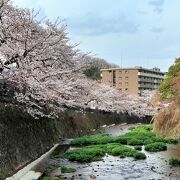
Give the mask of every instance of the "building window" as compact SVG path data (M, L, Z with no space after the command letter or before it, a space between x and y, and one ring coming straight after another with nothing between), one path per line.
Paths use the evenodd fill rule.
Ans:
M119 82L119 85L122 85L122 82Z
M119 71L120 74L122 74L122 71Z
M109 70L109 74L110 73L113 71Z
M125 91L128 91L128 88L125 88Z
M128 80L128 76L125 76L125 79Z
M123 77L119 76L119 79L122 80L122 78Z
M125 82L125 85L128 86L128 82Z
M125 74L128 74L128 71L126 69Z

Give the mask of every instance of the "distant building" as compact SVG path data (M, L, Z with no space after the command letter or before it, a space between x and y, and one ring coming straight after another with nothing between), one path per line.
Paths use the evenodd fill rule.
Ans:
M122 92L125 92L134 95L141 95L142 91L147 90L152 90L157 89L161 82L163 81L165 74L164 72L161 72L159 68L148 69L140 67L136 67L132 68L117 68L105 69L101 69L101 82L117 89Z

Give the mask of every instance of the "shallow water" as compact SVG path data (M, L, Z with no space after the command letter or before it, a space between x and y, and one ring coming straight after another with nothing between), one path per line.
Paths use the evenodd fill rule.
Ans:
M168 161L172 156L180 158L180 144L176 145L168 145L168 150L166 151L154 153L150 153L143 150L142 151L146 154L147 158L146 160L140 160L136 161L131 158L127 158L121 159L118 157L114 157L107 154L102 161L95 162L87 164L81 164L68 161L64 159L49 159L48 164L50 165L54 164L59 165L68 165L73 167L77 169L76 173L68 174L64 174L67 179L87 180L91 179L104 180L126 180L124 179L132 180L136 179L143 180L160 180L158 179L167 180L180 180L180 167L173 167L168 164ZM105 133L111 134L111 135L115 136L126 133L129 127L136 126L134 125L129 125L125 124L123 125L118 125L111 127L105 127Z

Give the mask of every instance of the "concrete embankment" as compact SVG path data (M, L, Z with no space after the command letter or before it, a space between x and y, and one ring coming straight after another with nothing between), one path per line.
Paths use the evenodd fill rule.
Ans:
M27 166L20 170L12 176L5 179L8 180L26 180L39 179L41 177L42 173L40 172L36 172L33 170L36 166L47 158L48 158L51 153L57 148L58 144L57 144L47 152L37 159L31 163L27 165Z
M33 118L22 110L21 108L14 105L9 105L1 103L0 106L0 143L0 179L4 178L11 175L37 158L47 151L56 143L60 141L60 139L69 138L82 135L91 133L92 129L96 129L102 125L115 123L116 124L121 123L125 123L144 122L144 119L139 118L135 116L130 116L127 114L119 114L100 111L88 112L79 112L76 110L66 110L60 114L57 119L53 119L41 118L37 120ZM146 122L150 121L150 118L148 121L146 118Z
M99 127L105 124L134 123L140 122L147 123L151 121L151 117L139 118L139 117L121 113L106 112L98 110L82 109L78 107L72 108L68 107L64 107L64 111L60 112L57 118L53 119L48 118L44 117L37 119L35 119L27 113L22 105L17 105L13 97L13 93L18 88L14 85L5 85L0 83L3 87L0 87L0 180L12 175L30 163L38 158L43 154L53 147L57 143L59 143L61 139L74 137L79 136L90 133Z

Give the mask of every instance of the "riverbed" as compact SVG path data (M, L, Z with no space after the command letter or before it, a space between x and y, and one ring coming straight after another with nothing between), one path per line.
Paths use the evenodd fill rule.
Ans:
M45 163L46 167L49 167L53 165L60 166L64 165L73 167L78 171L74 172L76 173L64 174L64 178L71 180L89 180L93 179L102 180L132 180L136 179L143 180L180 180L180 167L172 167L168 162L171 157L175 157L180 158L180 143L176 145L168 145L167 151L158 152L156 153L145 152L143 147L142 151L146 154L147 158L144 160L140 160L136 161L131 158L127 158L121 159L119 157L115 157L110 155L105 156L102 161L95 162L86 164L82 164L74 162L71 162L65 159L59 158L49 158ZM113 136L117 136L123 134L127 132L129 127L138 126L135 124L120 124L122 125L103 126L104 133L109 134ZM57 154L64 154L62 153L70 148L72 148L67 145L62 145L54 152Z

